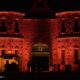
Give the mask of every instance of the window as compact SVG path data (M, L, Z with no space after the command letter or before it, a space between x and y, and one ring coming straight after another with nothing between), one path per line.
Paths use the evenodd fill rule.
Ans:
M2 21L1 32L5 32L6 30L5 19L2 19Z
M74 64L78 64L78 49L74 49Z
M15 51L15 55L18 55L18 51L16 49Z
M62 50L62 64L65 64L65 50Z
M19 33L19 25L17 20L15 20L15 32L18 33Z
M79 32L78 20L79 19L75 19L74 24L74 32Z
M10 49L7 53L7 54L11 54L12 52Z
M5 50L2 50L1 52L4 57L5 54Z
M61 33L64 33L66 29L65 28L65 21L63 20L61 24Z

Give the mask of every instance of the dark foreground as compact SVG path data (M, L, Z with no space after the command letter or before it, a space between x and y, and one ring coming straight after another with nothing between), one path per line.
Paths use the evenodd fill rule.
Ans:
M49 72L45 72L41 73L35 72L37 73L0 73L0 80L74 80L72 79L76 80L80 80L80 72L75 73L69 72L65 73L67 72L62 73L58 72L57 73Z

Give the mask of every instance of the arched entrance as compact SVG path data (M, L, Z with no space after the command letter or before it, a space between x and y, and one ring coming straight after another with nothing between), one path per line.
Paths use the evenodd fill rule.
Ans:
M31 71L36 72L44 72L49 71L50 59L50 55L49 46L47 44L39 43L38 44L34 44L31 52Z

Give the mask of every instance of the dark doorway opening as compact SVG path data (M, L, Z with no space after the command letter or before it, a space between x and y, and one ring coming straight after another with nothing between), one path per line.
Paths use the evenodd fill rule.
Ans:
M65 65L65 71L67 72L71 72L71 65Z
M44 72L49 71L50 57L50 53L49 46L47 44L41 43L36 43L38 44L34 44L32 49L31 56L31 71L36 72Z
M31 68L32 72L44 72L49 70L49 57L47 56L39 56L41 57L37 56L39 57L32 57Z

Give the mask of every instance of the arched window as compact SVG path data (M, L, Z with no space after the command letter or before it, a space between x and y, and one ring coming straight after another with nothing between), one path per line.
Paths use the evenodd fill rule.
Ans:
M61 33L65 33L66 29L65 28L65 20L63 20L61 24Z
M74 27L73 31L75 32L79 32L78 20L79 19L75 19L74 22Z
M32 49L33 52L48 52L49 50L49 49L48 45L40 43L36 44L35 44Z
M6 30L5 19L2 19L2 24L0 32L1 31L2 32L6 32Z
M49 70L50 60L49 61L50 57L49 46L46 44L40 43L36 43L38 44L34 44L32 49L31 56L31 70L35 72L37 71L37 72L41 71L39 72L44 71L48 71Z
M19 33L19 24L17 20L15 20L15 32L18 33Z

